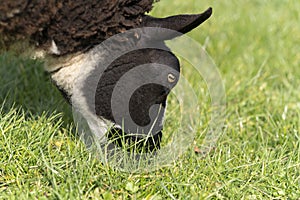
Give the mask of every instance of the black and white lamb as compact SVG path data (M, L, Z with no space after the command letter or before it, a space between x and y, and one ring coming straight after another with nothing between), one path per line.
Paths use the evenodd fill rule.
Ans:
M16 0L12 1L4 1L0 6L0 36L5 48L9 49L12 44L18 42L27 43L33 51L31 56L44 59L46 71L50 73L52 80L68 100L82 115L91 129L100 140L111 140L125 133L127 143L137 143L146 135L150 136L146 142L147 149L151 151L160 147L160 142L162 135L162 123L168 94L178 81L180 69L178 60L174 54L169 51L164 42L180 35L175 32L187 33L209 18L212 12L211 8L200 14L171 16L166 18L155 18L144 14L151 10L155 0L90 0L82 1L60 0ZM145 66L144 71L136 74L128 79L124 78L126 74L140 66ZM130 94L130 98L126 103L125 96L129 93L128 89L133 83L141 85ZM114 144L121 145L121 141L118 138ZM157 113L154 120L150 112ZM147 79L157 79L161 84ZM131 125L131 120L137 125ZM132 136L131 133L138 133Z

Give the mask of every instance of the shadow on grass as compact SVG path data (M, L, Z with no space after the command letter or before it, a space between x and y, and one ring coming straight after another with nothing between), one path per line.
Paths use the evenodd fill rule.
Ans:
M0 53L0 105L3 107L1 111L5 113L14 108L22 108L26 113L26 115L33 117L37 117L44 113L50 116L54 113L63 113L64 126L73 122L72 116L71 107L66 101L51 81L49 75L43 70L43 62L18 56L10 52Z

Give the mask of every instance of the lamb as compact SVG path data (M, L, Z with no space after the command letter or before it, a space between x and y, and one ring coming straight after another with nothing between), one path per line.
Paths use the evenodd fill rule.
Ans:
M114 145L122 146L122 142L118 138L121 134L125 134L128 144L139 143L147 134L146 145L147 150L151 152L160 148L160 142L162 137L163 119L168 95L179 79L180 69L179 62L175 55L167 48L164 41L179 36L176 32L184 34L192 30L208 19L212 12L211 8L200 14L171 16L166 18L155 18L145 14L151 10L155 0L95 0L81 1L59 0L41 0L37 1L21 0L3 2L0 6L0 34L4 44L4 48L8 50L14 41L25 42L33 51L30 56L34 58L41 58L45 60L45 69L50 75L55 84L73 107L77 108L98 140L115 140ZM129 86L133 83L143 83L146 79L158 79L165 84L159 84L154 82L141 85L133 91L129 100L125 101ZM137 67L146 65L144 72L125 80L125 75ZM111 63L111 55L115 55L121 52ZM148 31L147 27L155 28L154 31ZM156 120L151 116L151 112L155 113ZM129 113L125 113L124 109L128 108ZM125 48L130 45L131 51Z

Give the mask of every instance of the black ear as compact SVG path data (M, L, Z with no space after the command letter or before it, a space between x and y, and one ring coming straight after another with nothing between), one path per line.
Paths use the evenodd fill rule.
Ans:
M212 8L208 8L207 10L200 14L182 15L171 16L166 18L156 18L149 16L145 16L143 19L143 27L154 27L158 28L169 29L184 34L192 30L197 27L205 21L211 16L212 12ZM179 36L179 34L173 34L169 35L165 33L158 34L165 38L159 38L167 40ZM158 37L156 36L158 35L154 36L152 37Z

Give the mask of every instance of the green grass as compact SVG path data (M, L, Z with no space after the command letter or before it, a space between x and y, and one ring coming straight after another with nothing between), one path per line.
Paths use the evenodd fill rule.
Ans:
M188 35L204 45L218 67L225 84L227 100L225 132L219 140L217 147L209 156L202 158L189 150L170 167L149 173L137 174L122 173L101 163L86 151L84 146L76 136L76 130L73 125L71 111L59 93L52 85L48 77L41 68L42 63L18 57L12 53L4 53L0 55L0 100L2 104L0 115L0 199L47 199L83 199L87 198L104 199L253 199L300 199L300 118L300 25L300 2L295 0L237 0L231 1L161 0L156 6L153 12L154 16L164 16L181 13L193 13L201 11L211 5L214 9L214 14L209 21ZM195 141L197 146L201 145L201 133L205 132L208 120L205 113L210 109L205 90L199 100L203 100L203 110L201 110L201 125ZM198 84L199 78L191 73L187 68L183 71L194 86ZM171 130L176 126L167 121L167 129ZM188 65L183 61L183 66Z

